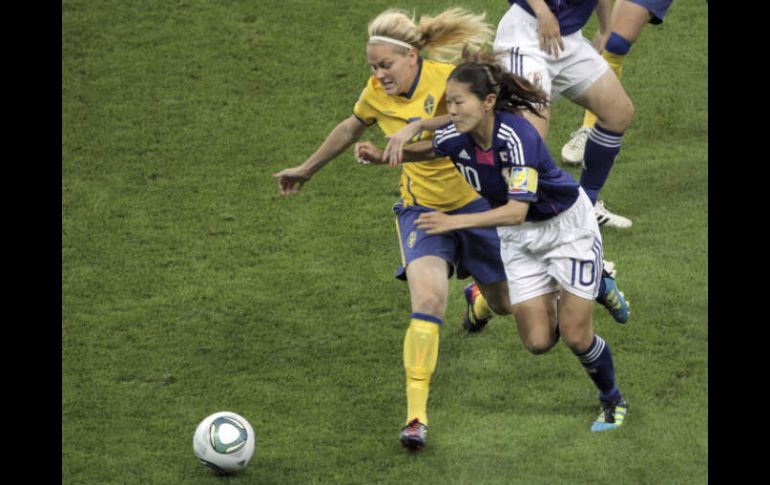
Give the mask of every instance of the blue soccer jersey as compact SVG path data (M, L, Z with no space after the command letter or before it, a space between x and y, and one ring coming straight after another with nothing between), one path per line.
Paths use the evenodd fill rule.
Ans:
M565 36L580 30L589 20L599 0L545 0L545 2L556 17L559 23L561 36ZM517 4L533 16L536 16L526 0L508 0L509 5Z
M579 185L570 174L560 169L549 153L543 140L533 126L521 116L506 112L496 112L492 147L485 151L475 144L470 134L457 132L453 122L436 131L433 140L433 151L437 154L450 157L457 168L475 190L495 207L505 204L510 199L528 202L530 206L526 217L526 221L540 221L549 219L563 212L574 204L579 194Z

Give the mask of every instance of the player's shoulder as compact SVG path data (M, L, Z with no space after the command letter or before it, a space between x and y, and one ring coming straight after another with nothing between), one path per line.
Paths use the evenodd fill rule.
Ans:
M370 102L370 103L375 100L387 100L388 96L382 87L377 79L373 75L369 77L369 78L359 97L359 101L364 100Z
M447 75L453 71L457 66L454 64L426 58L427 59L423 59L423 69L444 73Z
M507 112L499 112L499 118L500 122L499 125L498 136L505 138L516 139L528 143L535 143L542 140L536 128L527 120L522 116L518 114Z
M445 89L447 79L456 66L451 64L429 59L423 59L422 64L422 68L421 79L438 89L442 91Z

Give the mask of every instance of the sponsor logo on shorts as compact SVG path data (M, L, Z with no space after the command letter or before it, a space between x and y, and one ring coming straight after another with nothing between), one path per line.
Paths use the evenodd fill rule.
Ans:
M413 248L417 238L417 234L416 231L411 231L408 236L408 242L407 240L408 246L409 248Z

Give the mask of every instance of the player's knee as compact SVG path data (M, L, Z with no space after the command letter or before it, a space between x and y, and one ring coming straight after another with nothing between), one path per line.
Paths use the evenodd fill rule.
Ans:
M528 338L523 342L525 346L529 352L535 355L538 355L546 353L554 346L557 340L555 337L547 337L543 336L543 337L536 338L532 337Z
M592 340L592 336L588 336L580 334L575 334L563 333L561 337L565 344L573 353L577 354L581 354L586 352L590 347Z
M624 131L629 128L635 114L635 108L632 101L626 95L626 98L622 105L622 107L619 111L619 116L618 123L623 129L619 131Z
M615 132L624 133L630 127L635 111L632 101L624 94L622 99L606 107L601 114L597 113L599 119L598 124L604 128Z
M419 297L415 304L414 312L423 313L436 316L442 319L446 305L446 298L434 293L427 293Z
M504 301L498 300L493 301L488 299L487 302L490 308L495 314L500 315L509 315L513 313L513 309L510 303L506 297Z

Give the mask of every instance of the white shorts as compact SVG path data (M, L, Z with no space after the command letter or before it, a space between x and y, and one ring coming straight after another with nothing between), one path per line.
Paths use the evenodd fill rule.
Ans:
M554 101L562 95L572 100L580 95L610 68L607 63L588 40L584 38L580 30L562 38L565 50L559 50L559 59L540 50L538 34L538 20L515 3L506 13L499 23L493 47L501 63L508 71L522 76L539 86L550 95L550 100Z
M501 226L497 228L501 244L501 254L508 281L511 304L516 304L544 294L556 292L561 288L579 297L592 300L597 296L602 275L603 253L602 241L593 206L581 187L579 198L568 210L549 220L538 222L528 222L515 226Z

